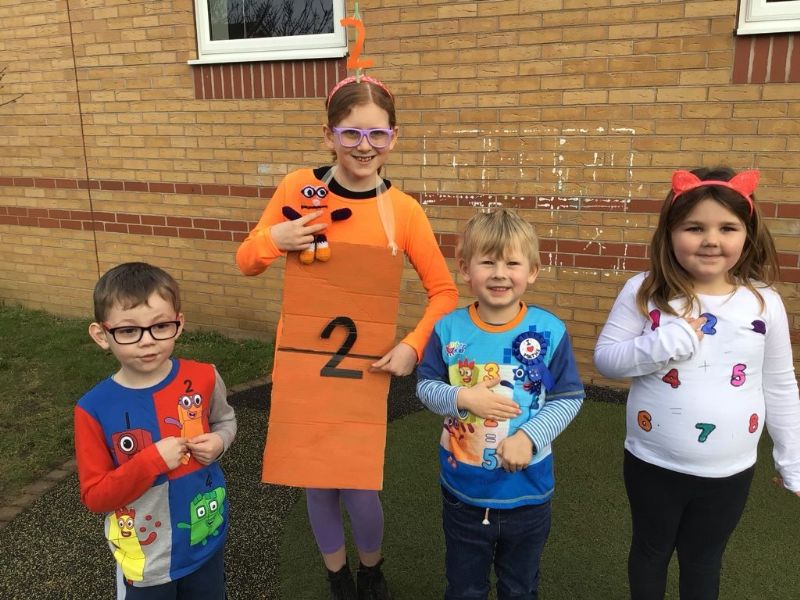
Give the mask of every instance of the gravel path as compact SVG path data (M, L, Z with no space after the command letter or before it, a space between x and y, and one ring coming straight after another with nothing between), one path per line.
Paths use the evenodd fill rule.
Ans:
M80 503L76 475L72 474L44 494L0 531L0 598L7 600L105 599L114 597L114 564L103 537L102 517L88 512ZM279 551L286 515L301 495L298 489L260 483L260 471L269 404L270 385L259 386L230 395L230 401L236 410L239 427L237 439L222 461L228 481L232 523L226 548L229 598L279 600L277 594ZM422 408L414 393L415 377L393 378L390 391L388 415L390 420L409 414ZM594 400L624 402L624 392L590 387L586 394Z

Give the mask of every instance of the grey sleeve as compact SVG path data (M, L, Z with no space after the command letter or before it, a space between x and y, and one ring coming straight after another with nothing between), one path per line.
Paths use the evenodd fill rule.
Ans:
M211 407L209 415L209 424L212 432L217 434L223 439L223 454L228 449L236 434L237 430L237 423L235 413L233 407L227 402L227 392L225 384L215 366L214 368L216 379L214 389L211 400Z

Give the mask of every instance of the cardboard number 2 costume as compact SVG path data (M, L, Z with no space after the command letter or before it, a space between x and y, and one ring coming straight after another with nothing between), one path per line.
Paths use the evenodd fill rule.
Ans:
M278 186L259 221L237 250L237 264L244 275L257 275L285 255L284 290L273 371L273 388L262 479L266 482L303 487L381 489L386 427L386 402L390 377L385 373L369 373L369 366L394 347L404 253L425 288L428 303L418 324L401 340L421 355L435 322L457 305L457 291L428 220L419 202L386 182L371 192L350 192L336 183L329 166L316 169L301 169L288 174ZM271 227L290 218L295 213L303 214L312 206L327 212L350 211L350 218L332 222L325 232L330 252L328 259L302 264L296 253L281 252L271 237ZM405 291L419 297L419 290L412 286ZM397 247L396 257L388 247Z
M394 343L403 257L393 255L386 247L373 247L339 242L331 244L332 261L303 265L294 253L287 258L284 281L282 326L276 343L271 406L262 475L264 481L292 486L381 490L386 433L387 396L390 377L385 373L371 373L368 367L386 353ZM363 273L364 277L353 277L352 273Z

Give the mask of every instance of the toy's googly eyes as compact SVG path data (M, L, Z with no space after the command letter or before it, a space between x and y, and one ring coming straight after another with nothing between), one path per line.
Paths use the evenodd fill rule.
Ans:
M301 193L304 197L309 199L313 198L316 194L316 189L312 186L305 186L301 191Z
M192 404L192 398L188 396L182 396L179 401L180 405L186 409L187 409L191 408Z
M128 454L133 453L136 448L136 442L133 436L127 434L120 437L118 441L118 445L122 452Z
M321 187L316 189L316 196L321 199L325 198L328 194L328 190L323 187Z
M195 394L192 398L192 400L195 406L200 406L202 402L202 398L200 394Z

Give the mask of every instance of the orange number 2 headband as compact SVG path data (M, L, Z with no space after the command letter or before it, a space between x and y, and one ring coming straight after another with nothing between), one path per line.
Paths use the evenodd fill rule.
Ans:
M371 59L366 59L361 57L361 53L363 49L366 34L363 22L359 13L358 3L356 0L354 10L354 17L341 18L340 23L345 27L350 26L355 28L356 34L355 44L352 51L347 58L347 69L355 69L355 75L347 77L338 82L330 91L327 98L326 106L337 91L343 86L353 82L360 83L363 81L373 84L384 90L390 98L394 98L391 93L384 83L375 78L362 74L362 70L372 66L375 62Z
M746 199L749 205L751 216L754 210L752 196L757 186L760 176L759 171L753 170L743 171L733 177L728 181L722 180L702 180L694 174L685 170L678 170L673 173L672 179L673 203L681 195L689 191L699 187L712 185L724 187L734 190Z

